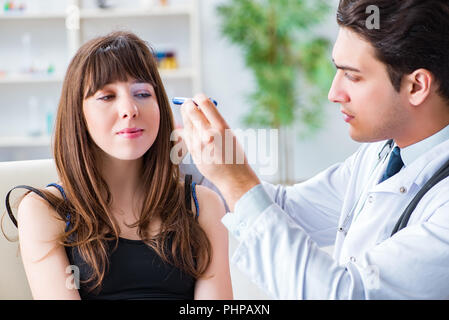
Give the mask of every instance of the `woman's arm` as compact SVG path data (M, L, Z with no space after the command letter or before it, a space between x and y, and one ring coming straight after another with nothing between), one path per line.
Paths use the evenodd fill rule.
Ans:
M201 226L208 236L212 249L212 258L211 263L203 276L197 280L195 287L194 299L199 300L207 299L211 300L220 299L233 299L233 296L229 264L228 239L228 233L221 220L225 213L225 208L222 200L214 191L202 186L196 186L196 192L200 211L198 219ZM191 208L195 208L194 203Z
M33 193L29 193L21 202L18 209L18 226L21 256L31 291L34 299L59 299L63 300L74 299L80 299L71 271L70 264L63 246L58 243L57 238L64 230L64 222L59 219L55 210L44 200Z

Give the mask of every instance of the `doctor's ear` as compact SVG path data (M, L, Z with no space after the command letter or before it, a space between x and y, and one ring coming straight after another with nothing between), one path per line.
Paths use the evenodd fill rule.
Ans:
M414 106L418 106L422 104L433 90L432 86L434 81L434 77L432 73L425 69L417 69L412 73L408 75L404 76L403 83L409 102Z

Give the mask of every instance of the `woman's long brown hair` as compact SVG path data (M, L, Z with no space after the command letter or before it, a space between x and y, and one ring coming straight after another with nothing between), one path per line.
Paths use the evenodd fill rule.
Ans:
M81 256L90 267L92 271L91 277L85 281L91 283L90 290L99 289L108 267L108 240L114 240L117 246L120 233L119 227L111 212L112 197L107 184L101 174L100 163L96 156L98 148L90 137L82 111L83 101L107 84L116 81L126 81L129 77L149 83L154 87L160 111L160 126L156 141L144 155L141 175L141 184L146 193L138 221L133 226L137 227L138 235L166 261L197 278L204 274L211 260L211 250L210 243L205 233L194 218L192 211L186 207L184 189L179 176L179 168L170 160L170 151L175 143L169 138L174 128L173 115L157 67L153 52L147 44L131 32L114 32L105 36L96 38L84 44L78 51L69 65L64 81L55 124L54 149L54 158L59 178L63 185L67 198L66 202L42 190L63 220L70 213L71 228L61 236L60 242L66 246L76 246ZM159 218L161 222L160 230L156 236L149 235L149 226L154 218Z

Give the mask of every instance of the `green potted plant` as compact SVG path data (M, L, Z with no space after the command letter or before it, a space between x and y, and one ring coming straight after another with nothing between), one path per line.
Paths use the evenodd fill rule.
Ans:
M334 70L329 58L331 44L328 39L313 34L311 28L317 25L327 14L330 8L326 0L230 0L216 7L218 14L222 21L221 30L222 34L242 49L246 65L253 73L256 83L255 89L248 97L248 103L251 107L244 119L245 125L268 127L278 129L280 134L279 153L281 157L280 165L281 171L279 182L286 183L292 178L289 141L296 139L290 136L291 128L299 129L300 137L309 136L323 126L323 106L331 83Z

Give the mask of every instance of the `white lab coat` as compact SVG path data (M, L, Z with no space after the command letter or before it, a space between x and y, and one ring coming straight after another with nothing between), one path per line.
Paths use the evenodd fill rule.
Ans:
M360 149L343 163L332 166L308 181L287 187L264 183L253 188L237 202L234 213L229 213L221 220L240 243L231 260L253 281L274 298L279 299L445 299L449 297L449 179L445 179L432 188L421 200L411 216L407 227L390 237L395 224L408 204L433 173L438 170L449 157L449 139L428 151L387 181L377 184L388 159L380 160L378 156L385 142L362 145ZM335 245L333 257L319 247ZM355 206L356 216L348 215Z

